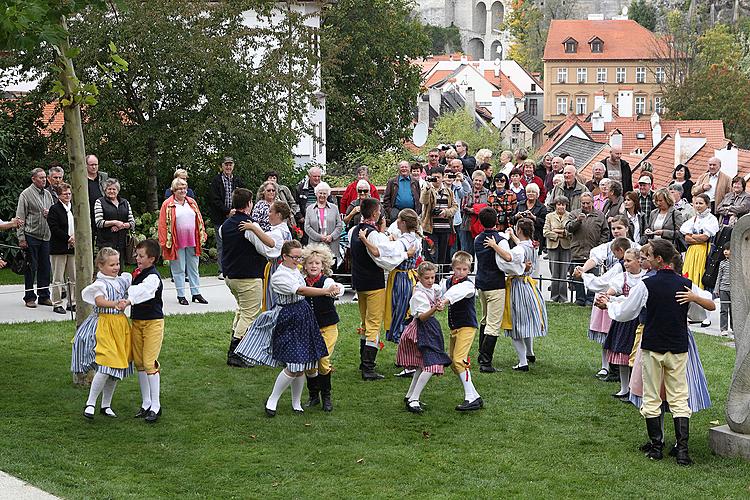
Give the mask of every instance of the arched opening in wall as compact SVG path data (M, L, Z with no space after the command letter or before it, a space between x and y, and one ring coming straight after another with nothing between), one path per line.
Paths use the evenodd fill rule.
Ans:
M468 51L470 56L475 60L484 59L484 44L482 40L478 38L470 40L468 44Z
M502 49L503 51L502 45L500 41L494 41L491 46L491 50L489 56L490 59L498 59L498 58L502 60L503 58Z
M504 5L499 1L495 1L492 5L491 9L492 13L491 17L492 21L491 29L499 29L504 19Z
M474 13L472 23L472 30L477 33L482 34L486 34L486 29L487 9L485 3L479 1L474 8Z

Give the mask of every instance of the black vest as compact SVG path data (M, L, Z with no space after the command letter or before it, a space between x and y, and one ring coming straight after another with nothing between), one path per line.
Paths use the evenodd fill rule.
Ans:
M448 323L451 330L464 327L471 327L476 328L478 324L476 315L475 296L473 295L455 303L451 303L448 308ZM454 285L450 276L446 282L446 289L448 290ZM468 276L457 283L467 282Z
M679 305L675 299L676 292L684 291L684 287L692 289L692 282L670 270L659 270L656 274L642 281L648 290L644 330L641 345L643 349L659 353L683 353L688 351L688 337L687 316L689 304Z
M484 242L487 237L492 237L498 242L502 239L499 233L493 229L486 229L478 235L474 241L474 248L477 262L475 282L476 288L483 291L488 291L501 289L505 289L505 282L506 278L504 272L499 269L495 260L496 252L491 248L484 246Z
M365 244L360 241L358 235L360 230L365 229L369 237L370 232L377 230L374 226L367 224L360 223L352 232L352 240L350 249L352 264L352 285L355 290L360 291L371 291L385 288L384 272L372 259L368 253Z
M137 285L143 282L149 275L155 275L159 278L160 282L159 286L153 298L143 303L131 305L131 319L138 320L155 320L164 318L162 296L163 284L159 273L154 265L141 271L132 281L132 285Z
M239 230L239 223L250 220L250 216L241 212L236 212L234 216L227 219L221 227L223 245L222 256L222 266L224 275L231 279L263 279L265 268L268 261L265 257L258 253L253 244L245 238L244 232Z
M326 296L318 296L314 297L305 297L305 298L311 306L314 312L318 325L321 328L339 323L339 317L336 310L334 302L334 298ZM326 276L321 274L318 280L311 287L323 289Z

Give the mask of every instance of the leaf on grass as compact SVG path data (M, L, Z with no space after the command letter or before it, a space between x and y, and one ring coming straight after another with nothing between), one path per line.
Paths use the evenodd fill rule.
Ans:
M356 463L360 464L364 463L364 458L359 458L361 459L356 460Z
M251 439L256 439L256 435L252 434L250 436Z
M306 427L310 427L311 425L311 423L307 422L309 423L304 423L305 428Z
M422 434L424 439L429 439L431 435L430 434L428 431L423 431Z
M718 425L721 423L717 420L712 421L708 422L712 425Z

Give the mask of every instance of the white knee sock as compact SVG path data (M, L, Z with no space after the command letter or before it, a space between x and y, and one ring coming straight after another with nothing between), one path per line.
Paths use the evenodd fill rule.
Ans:
M117 379L113 377L108 377L103 389L101 407L106 408L111 407L112 398L117 384Z
M266 404L266 408L272 410L276 410L277 405L280 398L283 393L286 389L291 384L294 377L287 375L286 371L282 370L277 377L271 395L270 395Z
M532 356L534 355L533 344L533 337L529 337L523 339L525 347L526 347L526 355Z
M142 399L142 401L141 408L148 410L151 406L151 393L150 391L148 374L144 371L138 371L138 378Z
M148 375L148 382L150 389L150 396L151 402L150 406L152 411L156 413L160 412L160 374L158 371L157 373Z
M292 406L293 410L303 410L301 402L301 396L304 388L305 378L301 375L295 377L291 382Z
M414 389L410 398L410 402L415 401L419 401L422 391L430 379L433 374L430 372L424 372L423 370L420 374L415 385Z
M462 383L464 391L464 399L470 402L480 397L473 384L470 371L466 369L466 371L459 373L458 376Z
M410 386L405 396L406 396L407 400L411 399L411 397L413 393L420 375L422 372L422 370L418 368L414 371L411 381Z
M602 369L604 369L609 370L610 366L608 361L607 358L607 353L606 349L602 348Z
M621 388L618 394L624 395L629 392L630 372L630 367L627 365L618 365L619 369L619 373Z
M92 380L88 399L85 405L95 406L99 396L102 392L107 381L109 376L103 373L97 372L94 376Z
M513 345L517 353L519 360L518 366L526 366L528 363L526 357L526 345L523 339L513 339Z

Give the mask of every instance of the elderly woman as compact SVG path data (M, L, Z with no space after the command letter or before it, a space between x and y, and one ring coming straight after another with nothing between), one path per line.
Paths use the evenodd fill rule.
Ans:
M684 221L682 214L674 209L674 203L667 189L662 188L654 193L654 202L657 208L652 211L649 217L647 225L640 240L641 245L647 243L649 239L664 239L668 240L674 244L675 236L676 232L679 231Z
M485 163L490 163L491 159L492 159L493 153L491 150L484 148L478 150L475 154L476 164L481 165Z
M344 218L344 222L347 231L359 224L361 219L360 208L361 201L370 196L371 192L369 182L365 180L359 180L357 186L357 195L358 197L350 202L346 210ZM384 214L382 204L381 206L381 214Z
M514 224L523 218L527 218L531 220L534 226L533 240L538 244L543 236L543 229L546 216L548 211L546 206L539 201L540 191L539 186L533 183L529 183L525 188L526 200L518 204L513 219Z
M319 242L327 245L338 262L339 259L339 242L341 234L343 230L343 223L338 208L335 203L331 203L327 201L331 191L330 186L325 182L321 182L315 187L314 191L316 198L316 202L308 206L306 210L304 225L304 230L307 235L310 243Z
M368 185L370 198L380 199L377 187L369 182L369 171L368 167L363 165L357 168L357 178L347 186L341 198L339 206L340 212L346 212L351 202L359 198L358 193L358 187L361 181L365 181Z
M260 191L262 197L259 198L253 207L251 216L251 220L259 225L264 231L268 232L271 228L271 224L269 220L269 211L271 206L277 198L278 186L275 181L266 181L261 184Z
M474 256L474 239L471 232L471 225L478 215L480 209L476 205L487 205L489 192L484 186L486 178L484 173L480 170L475 170L472 175L472 190L461 199L461 210L462 220L459 229L460 248Z
M188 173L186 169L179 168L175 170L174 174L173 179L177 179L177 178L181 179L187 183L188 177ZM196 199L193 191L189 186L187 189L187 196L193 199ZM169 189L168 187L165 192L165 199L169 198L172 194L171 185Z
M539 177L544 180L549 173L552 169L552 158L555 156L551 153L545 153L541 161L537 165L535 169L535 175Z
M135 222L131 208L127 200L119 196L120 185L117 179L110 178L106 180L105 195L96 200L94 207L94 218L97 231L96 243L98 248L110 247L118 251L120 255L120 268L124 270L127 234L135 228Z
M554 211L546 214L543 230L543 235L546 239L552 281L550 301L562 303L567 302L567 286L566 277L570 259L570 235L565 228L567 223L570 219L570 212L568 212L569 200L564 196L560 196L553 200Z
M670 186L677 185L681 186L683 190L683 195L687 203L692 203L692 189L694 185L693 180L692 182L690 172L687 166L682 164L678 164L673 171L672 176L673 180L670 184Z
M742 176L735 176L732 181L731 189L724 197L716 208L716 213L718 220L721 225L726 225L733 226L737 219L750 212L750 194L745 192L746 182Z
M609 198L609 191L610 185L612 181L608 178L604 178L599 181L598 186L598 193L593 196L593 204L595 209L599 211L603 211L605 205Z
M170 262L170 268L175 284L179 305L190 305L185 296L185 273L189 279L192 301L207 305L206 299L200 294L199 259L203 245L207 237L202 216L196 201L187 195L187 182L179 178L175 178L172 183L171 188L172 195L162 203L159 215L158 230L159 242L163 258Z
M682 214L683 222L696 215L692 205L684 197L683 186L679 184L671 184L668 188L669 194L673 201L673 205L676 211Z
M705 194L701 194L693 196L693 205L696 215L684 222L679 231L685 235L685 241L688 247L685 257L682 271L693 283L703 289L702 280L705 269L711 239L719 230L719 225L715 216L711 214L709 197Z

